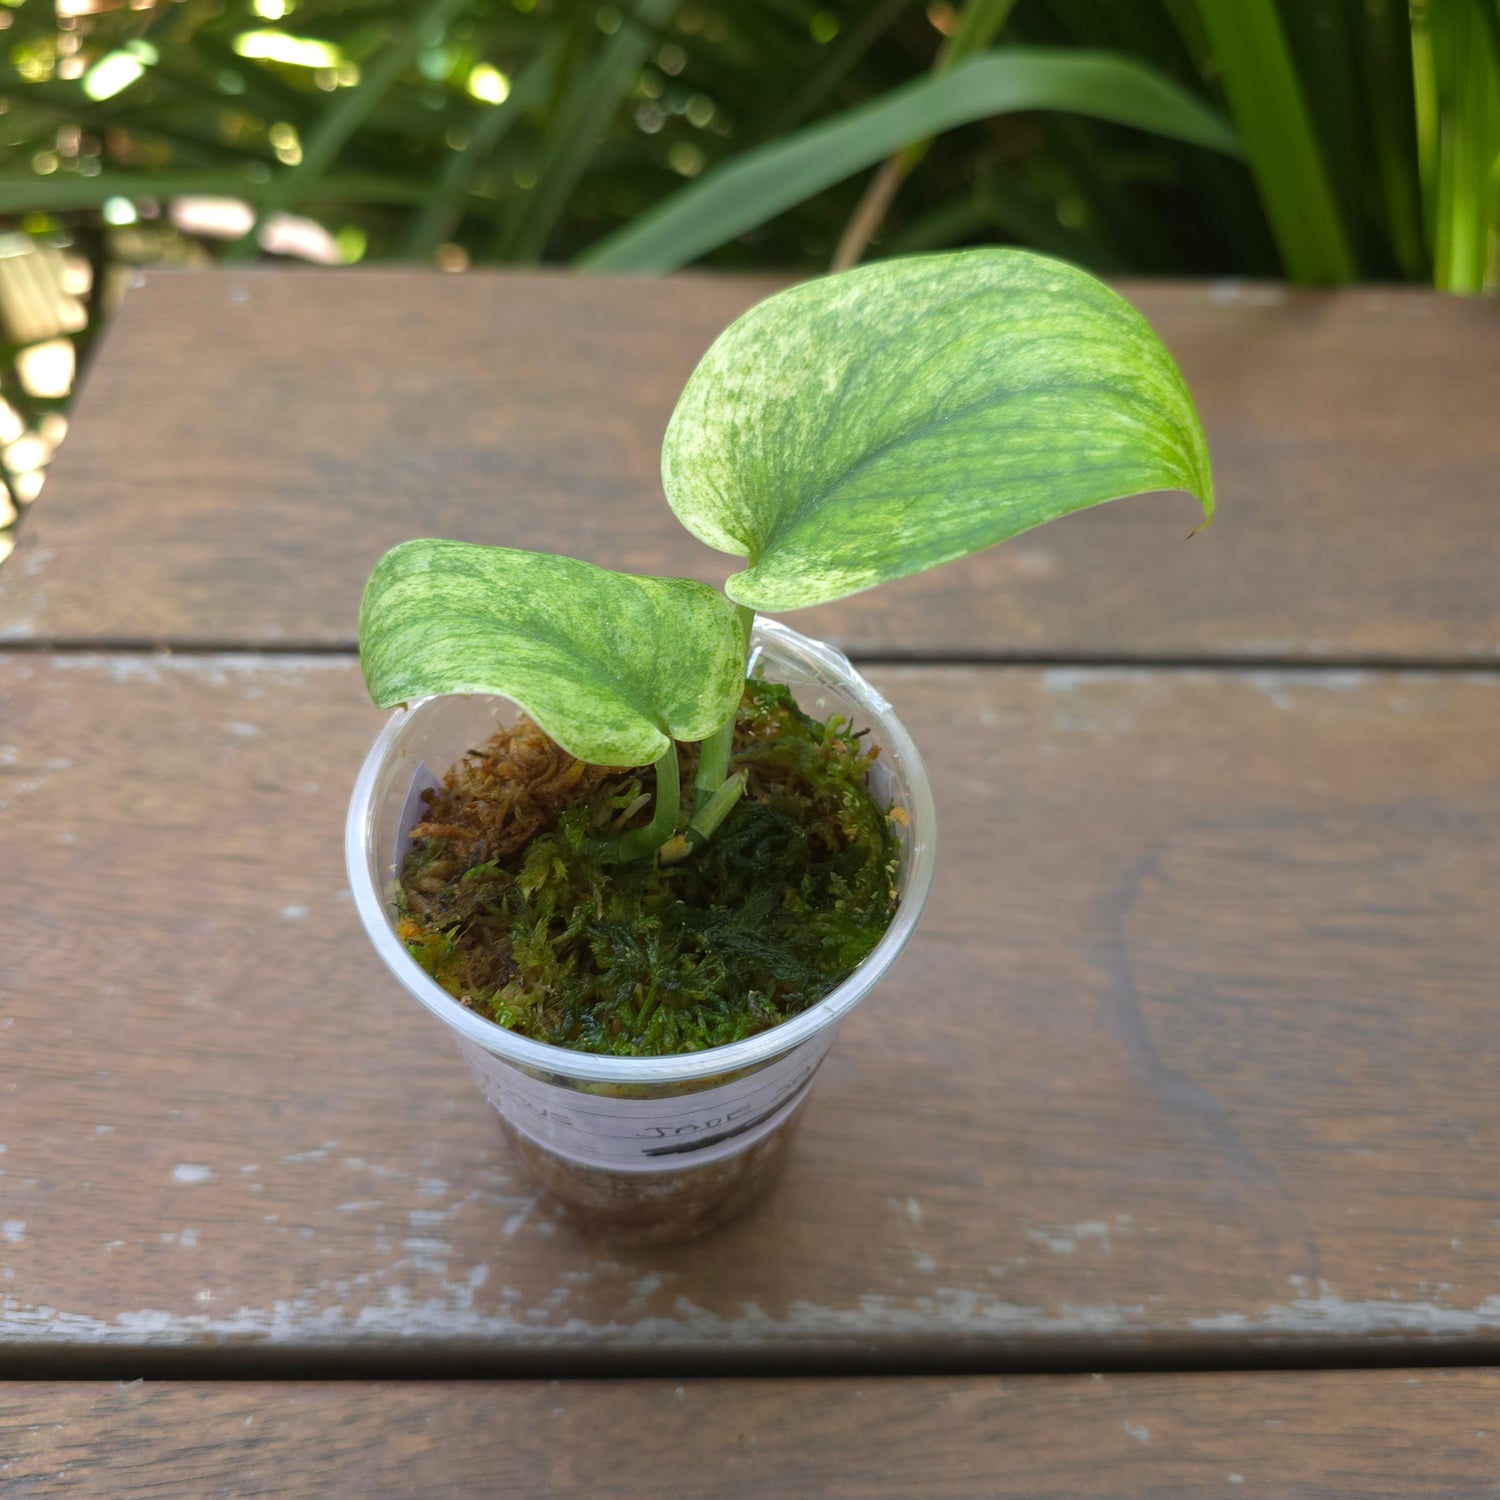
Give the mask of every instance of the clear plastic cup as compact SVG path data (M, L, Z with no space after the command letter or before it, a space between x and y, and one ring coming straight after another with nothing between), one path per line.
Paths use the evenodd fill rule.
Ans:
M497 1111L529 1175L556 1196L579 1226L616 1238L655 1243L690 1237L734 1218L769 1183L783 1157L816 1073L844 1017L878 983L906 946L929 896L935 859L935 811L925 766L890 705L839 652L774 621L757 620L752 641L752 668L790 688L804 710L823 720L836 712L868 730L881 751L871 776L876 795L903 809L897 915L873 951L844 983L811 1008L774 1028L730 1045L659 1058L619 1058L572 1051L522 1037L460 1005L416 963L395 933L391 892L412 828L425 812L419 793L519 711L507 698L476 695L427 698L394 713L375 742L356 781L346 829L346 856L355 904L375 949L401 984L452 1032L477 1084Z

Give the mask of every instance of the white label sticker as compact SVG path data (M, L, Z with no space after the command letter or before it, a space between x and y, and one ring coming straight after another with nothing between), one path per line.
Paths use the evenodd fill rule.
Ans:
M621 1098L584 1090L608 1087L599 1085L569 1086L537 1079L465 1038L457 1039L461 1051L484 1096L513 1127L544 1147L574 1161L621 1170L668 1171L734 1156L763 1138L784 1121L801 1102L838 1029L832 1026L753 1074L692 1093L653 1099Z

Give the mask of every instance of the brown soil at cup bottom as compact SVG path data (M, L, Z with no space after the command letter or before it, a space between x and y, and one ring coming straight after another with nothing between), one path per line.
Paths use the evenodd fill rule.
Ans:
M557 1200L563 1220L579 1231L617 1244L647 1246L677 1243L701 1237L741 1216L771 1186L783 1168L804 1107L805 1097L788 1118L761 1140L735 1156L670 1172L622 1172L584 1165L562 1158L521 1134L502 1119L505 1132L525 1171Z

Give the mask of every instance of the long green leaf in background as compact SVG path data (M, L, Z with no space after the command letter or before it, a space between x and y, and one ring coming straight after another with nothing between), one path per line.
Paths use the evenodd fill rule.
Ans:
M1213 110L1145 66L1105 54L1014 49L963 62L945 74L921 79L868 105L736 158L590 250L578 263L597 270L663 271L677 268L824 189L902 149L955 126L1011 110L1068 109L1233 154L1239 149L1231 127Z
M911 144L897 154L886 159L867 186L835 250L832 265L837 271L855 264L877 232L902 181L918 166L932 143L931 137ZM1006 21L1017 0L963 0L954 32L943 41L930 71L936 78L960 63L987 50Z
M1357 278L1358 270L1281 25L1274 0L1196 0L1232 112L1287 271L1292 280L1313 284L1347 283Z
M745 629L724 596L698 582L619 573L571 558L429 538L402 544L382 557L363 593L359 631L361 661L372 698L381 708L439 693L494 693L510 697L571 754L597 765L632 766L655 762L674 740L705 740L731 716L744 685Z
M49 3L13 4L0 64L8 149L0 175L8 211L71 216L97 212L110 195L140 202L150 181L239 196L264 213L294 201L339 233L346 255L429 257L451 240L472 260L570 258L698 178L699 183L809 117L827 125L948 64L975 37L1047 48L1101 48L1156 68L1193 96L1227 68L1279 133L1258 156L1259 198L1245 169L1164 136L1142 140L1080 116L1004 117L950 135L890 210L886 245L1015 235L1115 271L1264 274L1270 267L1269 217L1314 240L1319 212L1305 213L1293 136L1311 137L1349 258L1366 277L1426 277L1440 221L1448 259L1443 285L1473 285L1495 207L1486 187L1490 78L1476 45L1446 46L1448 33L1500 30L1495 0L1190 0L1026 0L974 0L925 12L918 0L829 7L817 0L733 0L650 24L626 4L517 6L467 0L436 47L414 32L411 0L301 0L282 22L266 27L243 1L185 0L138 14L125 8L93 11L63 30ZM848 181L725 242L719 265L825 265L857 197ZM331 45L364 76L352 83L328 74L235 50L245 28ZM77 69L145 44L160 56L120 93L95 99ZM167 217L125 235L127 260L176 255ZM467 83L476 64L512 81L506 102L477 105ZM277 121L296 130L303 161L287 171L268 137ZM1285 255L1282 264L1299 279L1326 274L1328 257ZM1255 32L1287 66L1267 69L1241 39ZM115 236L96 219L79 227L113 259ZM1278 96L1289 81L1302 108L1282 111ZM329 162L338 170L338 193L327 192ZM537 65L566 52L556 72ZM1219 17L1213 46L1204 17ZM350 194L361 178L381 187ZM1444 62L1437 79L1432 32ZM406 212L420 184L420 213ZM1226 77L1237 112L1247 108Z
M1116 265L1159 274L1182 274L1213 265L1255 276L1277 275L1282 267L1248 166L1195 148L1163 143L1147 152L1109 126L1072 116L1057 116L1046 122L1047 160L1053 157L1081 206L1067 217L1086 242L1072 256L1092 268L1106 246ZM1208 43L1191 0L1147 0L1146 4L1121 5L1111 0L1027 0L1007 26L1010 40L1044 46L1095 46L1138 58L1197 95L1214 72ZM1160 205L1193 201L1193 213L1160 212Z
M1418 94L1427 101L1423 149L1435 282L1441 289L1464 293L1480 292L1493 274L1491 252L1500 182L1500 29L1496 26L1490 0L1434 0L1425 7L1417 30Z
M722 334L692 375L669 424L662 453L666 497L683 524L707 545L747 558L750 566L725 585L730 598L758 610L786 610L826 602L957 558L1073 511L1146 490L1183 489L1198 497L1206 519L1214 512L1207 444L1181 374L1149 326L1117 293L1072 266L1022 251L995 248L875 263L791 288L758 305Z

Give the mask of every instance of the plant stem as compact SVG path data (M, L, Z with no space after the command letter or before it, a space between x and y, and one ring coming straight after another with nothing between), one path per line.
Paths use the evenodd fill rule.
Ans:
M663 850L663 857L669 861L682 858L708 840L744 790L744 774L729 780L728 775L739 708L737 703L728 718L715 732L701 743L698 767L694 782L694 799L688 827L684 837L673 841L671 851ZM744 636L747 676L750 644L756 611L739 604L735 609Z
M701 812L695 812L688 825L687 836L695 848L710 838L744 792L747 778L744 771L722 782L709 799Z
M637 1031L642 1030L656 1009L659 998L654 983L649 992L643 997L640 1010L635 1019L635 1026Z
M724 784L727 777L739 707L737 702L729 717L714 733L701 743L699 764L694 783L693 819L697 820L713 795ZM737 604L736 613L744 637L747 675L749 652L756 611L746 606Z
M643 827L601 842L601 851L604 857L616 862L627 862L650 856L671 837L675 829L680 810L680 785L676 743L672 742L656 764L656 806L651 822Z
M744 792L747 778L745 772L741 772L722 783L709 798L702 809L695 812L684 833L668 840L661 847L662 863L673 863L693 853L709 840Z
M726 780L736 724L738 704L721 727L701 744L699 764L695 778L692 817L696 820Z

